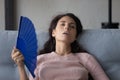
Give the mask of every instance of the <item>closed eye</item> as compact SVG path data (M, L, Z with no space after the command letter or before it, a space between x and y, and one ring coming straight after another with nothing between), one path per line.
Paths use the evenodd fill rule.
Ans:
M72 28L77 28L74 26L69 26Z
M72 24L70 24L71 29L72 28L76 28L76 26L73 22Z
M62 26L65 26L65 24L63 23L59 24Z

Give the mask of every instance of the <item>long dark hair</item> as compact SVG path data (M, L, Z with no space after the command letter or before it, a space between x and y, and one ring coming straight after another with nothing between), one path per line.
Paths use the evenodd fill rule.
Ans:
M43 54L53 52L51 51L55 51L56 41L55 43L55 39L56 38L52 37L52 33L53 29L55 29L58 22L62 17L67 16L71 17L76 23L76 32L77 30L76 38L80 35L78 34L81 34L83 30L83 28L81 22L78 18L79 17L77 17L72 13L65 13L67 14L62 14L58 15L51 21L49 29L49 37L48 41L44 44L44 48L41 50L40 50L39 54ZM85 52L85 51L80 45L77 41L78 40L75 40L75 41L71 43L71 52L74 53L81 52Z

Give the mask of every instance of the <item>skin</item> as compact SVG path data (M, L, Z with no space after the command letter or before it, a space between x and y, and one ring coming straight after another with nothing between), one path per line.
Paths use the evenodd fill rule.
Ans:
M52 36L55 37L56 43L56 53L60 55L65 55L70 53L71 51L71 44L76 38L76 25L75 21L71 18L67 16L63 17L58 21L56 28L53 30Z
M24 62L24 57L23 56L20 52L19 50L14 47L11 54L11 57L16 64L17 64L20 76L20 80L29 80L25 70L24 64L23 60Z
M55 29L53 30L52 35L54 38L55 36L56 44L56 48L55 52L60 55L63 56L69 54L71 51L71 46L70 46L72 42L76 39L76 24L74 20L70 17L69 16L65 16L63 17L59 20ZM18 49L14 48L13 49L11 55L11 57L13 60L18 66L18 68L20 76L20 80L29 80L25 70L24 64L23 60L24 62L24 58L23 56Z

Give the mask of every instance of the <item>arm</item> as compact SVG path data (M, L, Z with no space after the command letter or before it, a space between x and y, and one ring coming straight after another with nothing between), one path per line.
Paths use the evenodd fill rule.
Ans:
M20 76L20 80L29 80L27 75L25 69L24 65L20 66L18 66L18 68Z
M88 70L92 76L95 80L110 80L107 76L104 71L100 65L97 61L92 55L88 54L87 56L87 60L86 61L85 66Z
M25 70L24 64L23 60L24 62L24 57L23 56L19 51L18 49L14 48L12 51L11 56L15 63L17 64L20 76L20 80L29 80Z

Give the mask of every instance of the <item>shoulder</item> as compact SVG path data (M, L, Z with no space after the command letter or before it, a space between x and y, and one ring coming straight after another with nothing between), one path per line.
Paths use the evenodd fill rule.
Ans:
M85 58L83 59L87 58L86 59L90 57L92 57L94 56L90 54L85 52L80 52L82 53L76 53L76 55L80 58Z
M80 62L85 64L86 63L91 62L95 60L96 60L94 56L89 53L76 53L76 56L79 58Z

